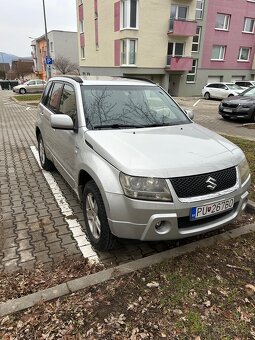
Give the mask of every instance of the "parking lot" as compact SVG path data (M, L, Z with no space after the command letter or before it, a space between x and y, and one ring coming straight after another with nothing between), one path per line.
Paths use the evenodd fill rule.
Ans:
M57 263L62 259L82 256L100 260L105 266L115 265L143 257L169 248L179 244L176 242L170 242L144 243L136 241L120 241L118 246L110 252L95 253L87 241L83 231L84 224L82 211L76 196L64 181L57 171L53 172L51 177L43 172L37 162L36 150L37 144L34 131L34 127L37 107L17 104L10 97L14 94L10 91L0 91L0 196L0 270L13 271L19 268L32 268L38 263L42 263L47 266ZM207 101L196 98L175 98L184 108L192 108L195 114L195 122L218 132L255 140L254 130L245 128L241 122L230 122L222 120L217 112L219 101Z

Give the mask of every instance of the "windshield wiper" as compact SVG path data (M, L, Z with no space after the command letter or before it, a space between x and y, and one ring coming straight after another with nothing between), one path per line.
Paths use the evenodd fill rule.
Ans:
M154 127L169 126L178 125L181 123L153 123L155 124L150 124L145 126L143 126L147 128L148 127Z
M145 126L141 125L137 125L131 124L133 125L125 124L103 124L101 125L97 125L93 126L93 129L105 129L110 128L114 129L129 128L142 128Z

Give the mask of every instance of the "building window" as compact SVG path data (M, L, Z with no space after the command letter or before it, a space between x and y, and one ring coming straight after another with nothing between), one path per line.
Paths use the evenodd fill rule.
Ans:
M187 20L188 7L184 6L174 5L171 6L170 15L170 29L168 30L172 31L173 30L174 20L175 19L183 20Z
M218 13L216 17L216 23L215 28L221 30L229 30L230 19L230 15L224 14L222 14Z
M133 39L125 39L121 40L121 65L136 65L136 58L137 44L137 40Z
M196 19L202 19L203 17L203 16L204 0L197 0L196 3Z
M187 74L186 81L188 83L195 83L197 70L198 61L197 59L193 59L193 62L191 71Z
M137 29L138 27L138 0L122 0L121 3L121 28L124 29Z
M252 33L254 33L255 19L249 18L245 18L244 23L243 32Z
M81 58L84 59L85 59L85 47L81 47Z
M53 42L50 42L50 52L51 52L55 51L53 49Z
M84 21L83 20L79 20L79 29L80 33L83 33L84 31Z
M224 60L225 55L225 51L226 47L224 46L215 45L212 49L212 53L211 60Z
M201 29L202 29L199 25L198 27L197 25L196 34L193 38L192 47L192 52L199 52L199 48L201 33Z
M250 50L252 49L245 47L241 47L239 50L238 61L249 61L250 54Z
M182 57L184 54L184 43L180 43L172 42L168 44L168 56L177 57Z

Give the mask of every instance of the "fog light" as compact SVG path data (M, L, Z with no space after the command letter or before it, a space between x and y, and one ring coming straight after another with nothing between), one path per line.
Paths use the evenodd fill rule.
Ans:
M171 228L171 224L167 221L160 221L155 224L155 231L159 234L165 234L169 232Z

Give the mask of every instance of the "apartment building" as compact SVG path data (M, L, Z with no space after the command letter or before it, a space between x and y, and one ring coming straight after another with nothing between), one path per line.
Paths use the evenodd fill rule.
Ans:
M57 30L53 30L48 32L49 48L50 52L50 56L53 60L53 64L51 66L51 73L53 77L60 74L58 70L54 66L54 61L57 57L62 56L68 59L73 63L79 64L78 58L77 41L77 32L63 31ZM47 46L46 42L45 35L42 35L31 42L32 53L31 52L34 63L34 70L39 78L45 80L46 78L46 56Z
M202 86L211 81L227 81L243 79L254 79L255 75L254 46L255 39L254 32L255 0L234 0L235 6L228 0L182 0L178 1L168 0L109 0L105 1L95 0L77 0L77 16L79 32L79 61L81 75L111 75L148 78L160 84L171 94L175 96L185 96L200 95Z

